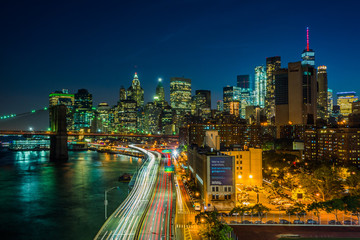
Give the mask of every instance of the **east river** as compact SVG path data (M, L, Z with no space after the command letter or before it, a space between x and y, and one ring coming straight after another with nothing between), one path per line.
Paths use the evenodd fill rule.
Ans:
M121 187L108 192L108 211L109 215L115 210L126 197L128 193L128 183L119 182L118 178L124 173L134 173L141 164L141 160L133 157L88 151L78 152L69 152L69 162L61 164L55 164L48 161L49 152L41 151L13 152L0 148L0 239L93 239L104 222L104 190L116 186Z

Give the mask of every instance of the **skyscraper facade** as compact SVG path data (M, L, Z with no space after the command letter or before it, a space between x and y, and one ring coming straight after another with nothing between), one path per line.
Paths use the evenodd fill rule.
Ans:
M237 78L237 87L244 88L250 88L250 76L248 75L238 75Z
M328 95L328 104L327 104L329 116L333 115L332 114L334 101L333 98L333 91L332 89L328 89L327 93Z
M301 62L297 62L288 64L289 86L288 88L289 92L289 120L294 124L314 124L316 119L317 113L316 102L317 104L317 90L316 69L310 65L302 65Z
M325 66L320 66L316 69L318 69L317 74L318 91L317 106L318 110L317 111L317 117L322 119L326 119L329 117L328 106L328 88L327 71L327 67Z
M208 90L196 90L195 95L195 103L196 115L204 117L209 116L211 112L211 92Z
M126 100L127 97L126 90L122 85L119 92L119 100L121 101Z
M158 79L158 84L156 88L156 93L154 99L155 102L160 103L164 103L165 101L165 93L161 78Z
M274 122L275 112L275 79L274 72L281 68L281 57L279 56L273 56L275 57L270 57L266 58L266 93L265 102L266 114L267 120L269 123Z
M340 113L343 117L347 119L348 116L351 112L352 114L352 102L356 101L358 100L358 96L356 96L356 92L352 91L348 92L337 92L337 105L341 106L340 107Z
M85 89L79 89L77 93L75 93L74 98L74 104L73 129L79 131L77 130L86 129L90 129L93 116L93 112L92 107L93 106L92 95Z
M170 81L170 97L171 107L176 110L183 110L187 112L191 111L191 79L189 79L178 77L172 77Z
M217 110L221 112L224 110L224 105L223 100L218 100L217 103Z
M303 66L300 62L288 63L288 69L280 69L274 73L276 84L276 95L275 99L276 107L276 112L275 125L280 126L290 124L299 125L314 124L316 119L317 88L316 73L316 69L309 65Z
M263 108L265 107L266 87L266 71L264 67L265 66L258 66L256 67L255 68L255 83L254 100L254 104Z
M241 88L233 86L227 86L223 88L223 109L224 111L229 113L230 111L230 102L238 101L239 103L241 100Z

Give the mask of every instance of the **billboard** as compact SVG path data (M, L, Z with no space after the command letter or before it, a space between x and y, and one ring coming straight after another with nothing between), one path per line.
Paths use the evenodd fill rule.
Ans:
M233 161L231 156L210 156L210 185L233 185Z

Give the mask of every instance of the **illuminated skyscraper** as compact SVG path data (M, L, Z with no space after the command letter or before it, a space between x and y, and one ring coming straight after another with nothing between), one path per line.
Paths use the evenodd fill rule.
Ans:
M267 121L270 123L274 121L275 113L275 79L274 72L281 68L281 58L280 56L276 56L274 57L270 57L266 58L266 91L265 104Z
M340 113L343 117L347 118L350 113L352 113L352 102L356 101L358 100L358 96L356 96L356 92L352 91L348 92L338 92L337 95L337 105L341 106L340 107Z
M148 102L145 106L144 111L145 114L144 119L144 128L147 134L148 133L155 134L159 134L161 131L160 127L160 123L161 119L160 120L162 110L161 107L160 107L152 102Z
M163 105L165 101L165 93L161 78L158 79L158 84L156 88L156 92L154 97L154 101L155 103L159 103Z
M217 110L221 112L224 110L224 105L223 100L218 100L217 103Z
M73 115L74 123L74 130L78 130L86 128L90 128L93 116L93 112L92 108L93 104L92 99L92 94L89 93L88 90L84 89L79 89L77 93L74 96L74 117Z
M101 102L103 103L99 103L95 113L95 117L94 121L92 125L92 132L109 132L110 130L110 106L105 102Z
M143 107L144 103L144 90L141 88L139 79L138 78L136 71L133 79L132 84L128 89L127 92L127 100L131 100L136 102L137 103L137 107Z
M227 86L223 88L223 111L230 113L230 102L238 101L239 103L241 100L241 88L233 86Z
M301 55L302 59L302 65L310 65L314 67L315 65L315 52L311 49L309 47L309 30L308 26L306 30L307 36L306 34L307 39L307 43L306 47L303 51Z
M322 119L326 119L329 117L328 106L328 88L327 71L327 67L325 66L320 66L316 69L318 69L317 76L318 89L317 108L318 109L317 113L317 117Z
M254 104L263 108L265 107L266 87L266 71L264 67L262 66L259 66L255 67L255 91L254 96L255 100Z
M237 101L233 101L229 102L229 110L231 115L236 115L234 116L239 117L240 111L240 103Z
M191 108L191 79L189 79L178 77L172 77L170 81L170 97L171 107L176 110L183 110L187 112L190 112Z

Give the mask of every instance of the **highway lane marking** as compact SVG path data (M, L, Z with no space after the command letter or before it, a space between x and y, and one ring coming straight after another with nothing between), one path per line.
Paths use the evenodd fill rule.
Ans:
M107 230L101 239L102 240L103 240L106 235L108 232Z

